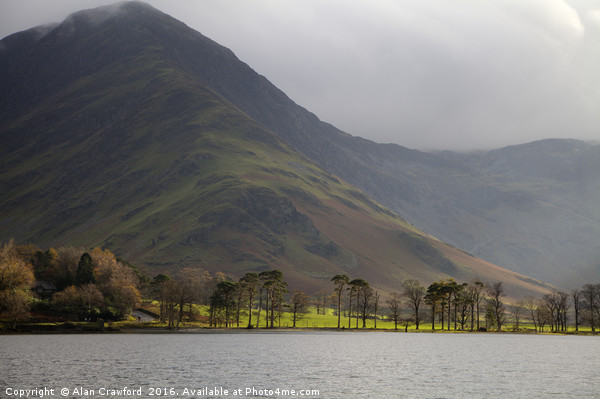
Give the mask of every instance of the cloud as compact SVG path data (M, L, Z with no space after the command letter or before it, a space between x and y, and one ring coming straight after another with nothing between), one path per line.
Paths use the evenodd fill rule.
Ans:
M589 10L587 13L587 18L595 24L598 24L596 25L600 26L600 9L592 9L594 10Z
M461 149L490 148L550 137L598 138L600 107L600 84L596 72L600 66L600 13L594 0L421 0L417 1L401 0L286 0L220 1L147 0L153 5L234 51L241 59L284 91L296 102L345 131L381 142L393 142L418 149ZM69 12L101 4L92 0L2 0L0 26L21 24L21 29L37 24L61 20Z
M529 0L525 1L513 0L506 0L498 3L503 7L510 10L513 17L518 19L522 19L524 23L541 32L547 36L559 41L572 38L578 38L582 36L585 30L580 18L578 11L573 7L563 0Z

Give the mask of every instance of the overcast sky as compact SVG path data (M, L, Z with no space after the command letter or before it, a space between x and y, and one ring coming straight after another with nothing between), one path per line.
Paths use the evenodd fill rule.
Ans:
M552 137L600 140L600 1L594 0L237 0L146 0L151 4L234 51L238 57L285 92L296 102L346 132L381 142L391 142L423 150L449 149L456 150L487 149ZM44 23L59 22L72 12L114 2L97 0L0 0L0 37Z

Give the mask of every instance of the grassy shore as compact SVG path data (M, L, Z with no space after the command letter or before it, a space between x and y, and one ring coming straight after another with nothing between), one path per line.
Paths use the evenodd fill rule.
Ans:
M324 313L317 314L316 309L312 308L297 322L294 329L292 316L289 312L285 312L275 319L274 328L267 328L265 322L266 312L262 311L259 318L258 312L254 311L252 319L253 329L248 329L248 315L240 315L239 327L235 318L227 329L223 326L210 327L208 321L208 309L204 306L196 306L193 310L191 317L188 313L183 321L171 328L166 322L156 321L141 322L131 316L128 320L108 322L82 322L68 321L42 322L34 320L27 322L18 323L16 329L12 329L12 321L0 319L0 333L31 333L44 332L49 333L124 332L223 332L307 331L392 331L416 333L482 333L475 331L471 331L469 324L462 330L459 324L455 330L453 322L447 330L447 323L441 330L441 324L437 323L433 331L430 323L421 323L418 330L415 324L410 322L408 326L399 322L397 331L393 321L381 316L376 322L373 318L367 319L364 328L362 319L358 319L358 329L356 318L341 317L341 326L338 330L338 318L333 309L326 309ZM536 334L533 324L521 323L519 330L510 322L503 326L501 333ZM593 331L588 327L581 327L576 332L574 326L569 326L566 332L554 333L550 332L550 328L546 326L543 331L536 333L551 334L571 334L590 335ZM158 304L154 302L148 302L143 306L144 310L150 313L159 314ZM499 332L494 328L489 328L487 332ZM479 326L486 327L483 319ZM260 328L255 324L260 320Z

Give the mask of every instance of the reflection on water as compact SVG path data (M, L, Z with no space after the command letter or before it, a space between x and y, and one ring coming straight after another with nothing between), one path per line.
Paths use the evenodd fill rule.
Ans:
M61 397L60 389L69 389L69 397L112 397L139 397L133 393L110 391L127 387L142 390L142 397L248 397L245 390L254 388L255 397L378 398L493 398L600 397L600 341L598 337L491 334L416 334L376 332L344 332L255 333L245 334L154 334L42 335L0 336L0 397L6 397L16 389L52 388L56 397ZM85 388L94 395L83 396Z

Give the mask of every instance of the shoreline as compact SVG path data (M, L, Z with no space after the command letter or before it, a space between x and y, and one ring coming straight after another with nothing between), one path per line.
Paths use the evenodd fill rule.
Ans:
M424 329L420 330L388 329L358 328L317 327L307 328L251 328L197 327L177 327L173 328L163 327L134 327L116 328L108 326L92 328L88 326L73 327L59 324L55 325L39 325L17 326L26 329L0 329L0 335L15 335L80 334L84 335L91 334L277 334L342 332L353 333L373 333L377 332L411 334L496 334L570 336L596 336L599 332L584 331L552 332L548 331L536 332L531 330L511 331L481 331L459 330L428 330Z

